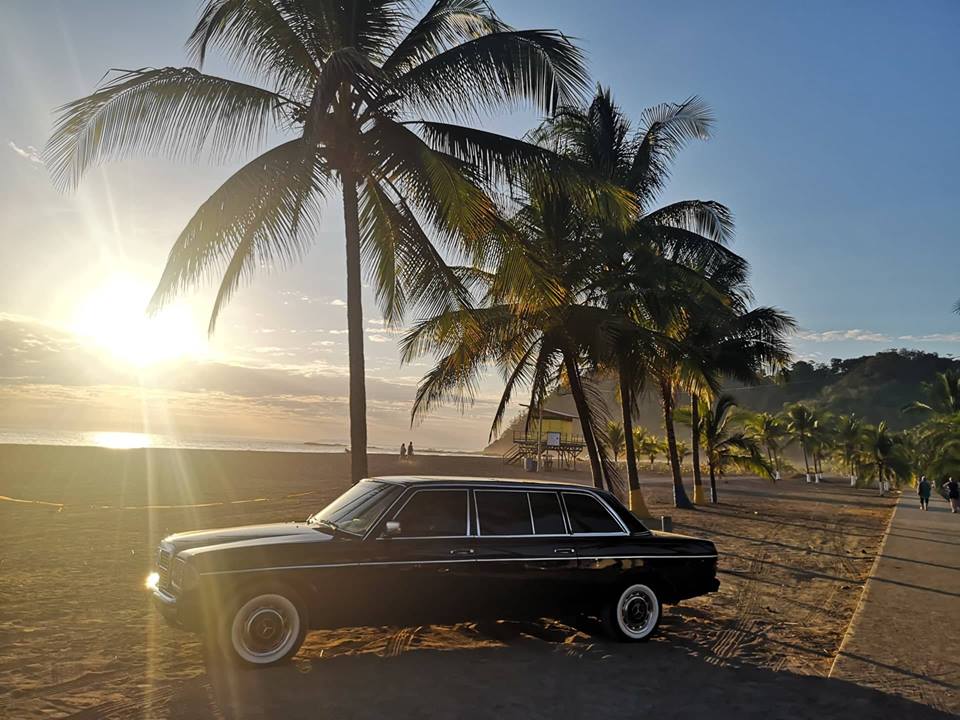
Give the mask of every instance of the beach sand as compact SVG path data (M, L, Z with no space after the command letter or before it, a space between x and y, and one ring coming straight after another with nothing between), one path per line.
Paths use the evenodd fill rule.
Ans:
M347 456L338 454L136 450L0 445L0 717L157 718L492 717L504 718L635 717L654 712L660 717L822 717L853 713L862 717L943 717L937 712L889 694L826 678L883 534L894 501L837 482L811 486L792 479L775 485L750 478L721 483L721 505L690 511L672 509L670 486L663 477L645 476L644 485L652 513L672 515L676 531L708 537L720 548L721 592L668 608L657 639L642 645L620 645L549 620L408 628L355 628L311 634L292 664L260 671L237 671L206 664L198 640L166 626L152 609L143 583L159 540L171 531L305 518L347 487ZM404 464L394 457L370 456L370 474L426 474L530 477L516 466L504 466L498 458L422 456ZM584 471L545 476L588 482Z

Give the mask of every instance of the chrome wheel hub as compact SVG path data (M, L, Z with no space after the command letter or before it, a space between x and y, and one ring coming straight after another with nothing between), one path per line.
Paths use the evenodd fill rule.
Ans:
M297 642L298 636L301 630L301 622L298 610L290 600L282 595L269 593L252 598L238 610L232 622L231 635L234 650L242 659L255 664L268 664L283 658Z
M619 599L616 620L622 632L630 638L637 640L644 638L653 632L659 619L660 609L659 602L653 590L644 584L638 584L625 589Z

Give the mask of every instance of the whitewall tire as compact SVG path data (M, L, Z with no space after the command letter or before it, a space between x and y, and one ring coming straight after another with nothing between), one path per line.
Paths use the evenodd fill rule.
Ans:
M662 607L659 599L654 589L647 584L637 583L628 586L622 590L608 608L605 624L616 639L626 642L638 642L645 641L655 633L660 622Z
M303 642L308 627L303 606L292 592L281 590L264 590L247 594L247 599L237 604L231 616L227 618L221 631L220 646L234 661L251 666L262 667L281 663L296 654Z

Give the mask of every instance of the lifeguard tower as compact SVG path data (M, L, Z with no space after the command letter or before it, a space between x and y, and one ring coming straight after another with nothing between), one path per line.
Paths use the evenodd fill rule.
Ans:
M553 467L576 470L576 462L586 446L580 433L579 418L575 415L540 408L530 412L529 421L524 428L513 432L513 445L503 456L505 464L514 464L524 462L529 459L539 459L539 466L545 468Z

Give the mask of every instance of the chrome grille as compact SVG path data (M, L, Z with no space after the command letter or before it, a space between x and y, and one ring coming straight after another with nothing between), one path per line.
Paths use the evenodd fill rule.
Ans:
M158 555L157 568L158 568L159 580L158 586L162 588L169 587L170 581L171 559L172 553L161 548Z

